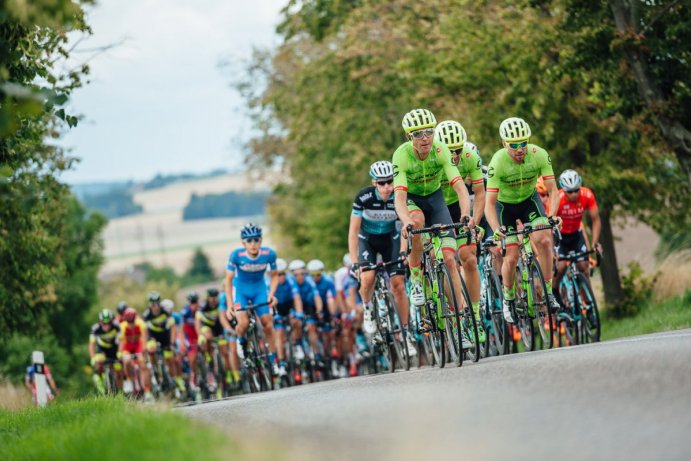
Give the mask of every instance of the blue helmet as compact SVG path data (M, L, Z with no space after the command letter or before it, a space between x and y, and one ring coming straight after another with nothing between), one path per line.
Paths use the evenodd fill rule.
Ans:
M259 227L252 223L248 223L248 224L244 226L241 230L240 234L242 239L255 238L262 238L262 229Z

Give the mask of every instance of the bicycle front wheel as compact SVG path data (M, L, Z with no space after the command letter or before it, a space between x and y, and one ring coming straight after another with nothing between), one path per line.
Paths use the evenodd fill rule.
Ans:
M445 334L449 358L458 366L462 366L464 352L463 349L463 331L460 310L455 291L451 282L449 271L446 265L442 264L439 268L437 273L439 292L439 298L441 305L441 311L445 319Z
M588 281L582 273L578 273L576 277L576 283L582 318L582 336L581 338L583 343L600 341L601 329L599 311L595 297Z
M502 299L503 293L499 279L493 270L488 276L487 281L486 302L491 315L492 331L492 340L499 355L505 355L509 353L509 349L510 341L508 328L503 315Z
M403 328L395 301L391 293L386 294L388 313L388 327L391 334L392 356L393 360L402 368L406 371L410 369L410 359L408 350L406 337L407 331ZM392 371L395 366L394 364Z
M552 348L554 344L554 337L552 333L554 328L554 318L549 305L547 287L538 261L532 260L529 266L529 280L528 287L529 291L528 296L529 303L532 302L533 309L535 313L535 319L543 342L548 348Z

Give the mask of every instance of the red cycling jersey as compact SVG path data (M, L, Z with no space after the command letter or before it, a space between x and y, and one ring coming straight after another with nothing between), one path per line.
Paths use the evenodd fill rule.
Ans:
M586 187L581 187L578 199L574 202L569 199L563 190L559 189L559 203L557 215L562 218L563 223L561 232L564 234L570 234L578 231L581 224L582 218L585 210L597 210L597 205L593 191Z

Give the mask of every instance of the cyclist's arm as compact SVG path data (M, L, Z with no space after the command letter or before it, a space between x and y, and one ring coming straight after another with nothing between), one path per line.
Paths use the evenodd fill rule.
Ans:
M548 193L549 197L549 210L556 210L552 213L550 213L550 217L557 217L558 213L557 211L559 207L559 195L557 186L553 176L552 178L548 179L544 178L544 183Z
M141 333L140 338L140 343L143 351L144 350L146 349L146 342L147 344L149 338L148 335L148 329L145 324L142 320L139 320L139 324Z
M496 208L497 200L498 196L498 192L489 190L489 187L486 196L485 201L484 214L489 224L491 229L494 231L499 228L499 223Z
M601 222L598 209L597 207L594 207L589 210L589 215L591 219L592 225L592 247L595 248L599 245L599 241L601 230Z
M181 322L180 328L177 329L178 341L178 345L179 343L180 350L184 352L186 349L184 329L184 319L182 324Z
M90 358L93 358L96 353L96 340L95 336L92 334L90 335L89 344L89 352Z
M195 315L195 330L197 334L198 337L202 336L201 335L201 315L202 315L198 310Z
M351 214L350 221L348 237L348 246L351 259L352 262L358 262L358 236L360 229L362 220L361 216Z
M452 184L452 188L456 193L458 197L462 216L470 216L470 200L468 192L464 182L461 176L457 176Z
M404 229L403 233L405 233L405 227L409 224L413 224L409 214L407 206L407 192L408 188L407 175L408 162L407 161L406 153L399 148L394 154L392 160L394 171L394 200L395 210L402 223Z
M234 311L233 285L233 281L235 273L235 270L227 270L226 275L225 283L226 301L228 309Z
M297 313L303 313L303 306L301 296L297 294L293 296L294 307Z
M118 349L121 354L125 351L124 350L126 340L125 335L125 331L127 323L123 321L120 325L120 330L118 336Z
M226 310L220 312L219 317L220 322L224 330L231 330L232 328L230 324L230 322L227 315L228 315L228 309L226 306Z
M175 342L177 335L177 325L176 325L174 320L171 315L171 317L169 317L170 327L170 339L171 345L175 344Z
M439 153L439 160L443 168L446 178L458 197L462 216L470 216L470 198L462 176L461 175L458 168L452 164L450 151L444 144Z
M274 267L274 269L270 271L271 278L270 280L269 295L268 293L269 299L270 300L275 300L275 294L278 286L279 280L277 269L276 271Z

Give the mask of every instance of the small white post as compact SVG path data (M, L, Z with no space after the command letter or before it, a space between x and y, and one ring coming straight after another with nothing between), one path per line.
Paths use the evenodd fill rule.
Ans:
M43 407L47 405L48 401L48 388L44 368L44 356L42 351L33 351L32 356L32 360L34 368L34 384L36 391L36 405L39 407Z

